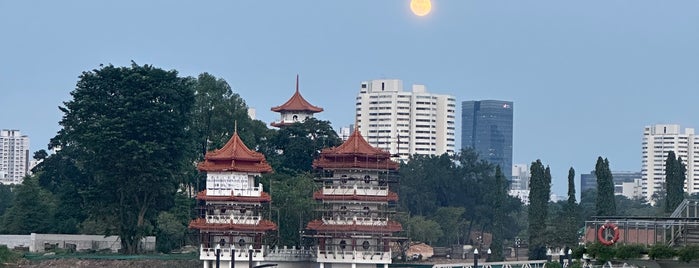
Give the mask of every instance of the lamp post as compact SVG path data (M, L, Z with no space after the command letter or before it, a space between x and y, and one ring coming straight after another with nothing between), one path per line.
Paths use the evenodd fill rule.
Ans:
M561 248L559 252L559 262L561 266L562 268L563 266L565 252L564 248Z
M215 266L216 268L220 268L220 258L221 248L220 244L216 244L215 250L216 258Z
M234 268L235 266L235 247L232 242L230 247L231 259L231 263L230 268Z
M248 250L249 260L249 268L253 268L254 267L253 262L253 247L254 246L250 245Z
M546 252L547 258L547 262L551 262L552 260L552 252L550 248L548 248Z
M479 255L477 247L475 250L474 248L474 268L477 268L478 266L478 261Z
M492 252L490 248L488 248L487 253L487 257L486 262L492 261L491 260L490 261L491 257Z

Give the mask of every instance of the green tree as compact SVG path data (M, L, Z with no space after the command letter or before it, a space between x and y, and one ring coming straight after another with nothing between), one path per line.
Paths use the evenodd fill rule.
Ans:
M300 233L307 225L308 221L318 218L313 212L317 205L316 201L312 198L314 193L318 188L311 177L310 173L301 173L294 176L287 174L277 173L263 175L262 182L269 182L269 187L272 197L271 220L278 224L278 245L303 245L301 240Z
M578 237L577 233L579 225L579 210L575 195L576 195L575 188L575 171L572 167L569 169L568 180L568 198L564 210L564 216L562 220L563 224L564 224L561 233L563 236L563 244L567 247L572 248L578 244Z
M408 232L411 239L415 241L421 241L434 246L434 242L444 235L443 231L438 223L435 221L427 219L423 216L413 216L408 221Z
M41 188L35 177L24 177L23 183L16 188L17 192L12 206L8 208L3 217L2 222L2 233L15 234L46 233L50 231L53 220L53 212L55 207L52 195Z
M674 151L669 151L666 159L665 168L665 190L666 194L665 203L665 212L669 213L673 212L678 205L684 200L685 193L684 190L684 186L686 178L686 168L682 162L681 157L676 159Z
M6 209L12 206L14 197L13 187L15 186L11 185L0 184L0 217L5 213Z
M611 216L616 215L616 207L614 193L614 184L612 175L609 166L609 162L606 158L604 159L600 156L597 160L595 168L595 174L597 179L597 183L596 212L596 216Z
M551 177L549 168L544 166L540 159L532 163L530 170L531 173L529 198L530 202L528 213L529 249L529 260L541 260L546 259L546 243L547 236L546 231L547 227L546 222L548 214L548 204L550 197Z
M312 161L319 156L321 150L325 148L338 146L343 142L332 128L329 121L318 120L314 118L309 118L302 122L298 122L281 128L274 136L271 145L276 153L268 154L269 160L276 172L282 172L292 174L299 172L310 172L312 169Z
M433 220L437 222L440 226L444 233L444 235L441 240L441 244L444 245L459 244L464 223L463 215L466 210L462 207L439 207L434 215Z
M187 130L190 124L194 95L188 80L178 76L176 71L166 71L147 65L142 66L132 63L131 67L115 67L110 65L82 73L75 90L71 92L72 100L64 103L65 107L59 109L65 114L60 122L62 128L55 139L63 148L73 147L75 163L83 171L91 176L82 192L88 214L109 224L104 234L118 233L125 254L137 253L140 239L153 232L153 226L160 211L167 210L171 205L179 183L185 180L181 177L185 170L192 167L190 155L185 147L191 144L190 134Z
M505 234L504 227L506 218L505 205L507 201L507 184L506 179L501 170L500 166L496 166L495 176L494 191L491 193L494 212L493 222L491 230L492 236L492 241L490 248L492 253L489 257L489 261L502 261L505 259L503 249L504 251L504 242Z

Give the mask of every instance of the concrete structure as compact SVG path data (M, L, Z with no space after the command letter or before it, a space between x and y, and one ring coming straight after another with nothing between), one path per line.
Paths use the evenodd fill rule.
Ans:
M323 108L312 105L302 97L299 91L299 78L297 74L296 81L296 91L288 101L281 105L271 108L272 111L280 113L280 117L279 121L272 122L270 125L276 127L281 127L299 122L303 122L307 119L313 117L315 113L322 112Z
M481 101L466 101L462 102L462 129L461 144L462 148L474 148L479 154L481 159L500 166L502 170L508 170L512 167L513 113L513 102L509 101L493 100L483 100Z
M448 95L441 95L428 93L424 85L413 85L411 92L404 92L402 81L394 79L363 81L359 93L356 99L356 126L369 143L373 146L388 152L402 160L407 160L412 154L432 155L451 154L455 153L455 98Z
M613 171L612 174L615 192L616 195L622 195L630 199L643 198L641 179L642 175L641 172ZM589 174L581 174L580 181L581 193L592 189L597 190L597 178L593 170Z
M71 249L77 251L107 251L117 253L121 248L121 243L118 236L90 235L47 234L39 234L33 233L29 235L0 235L0 244L5 245L10 249L17 248L24 248L31 252L44 252L48 249L52 248L65 249ZM156 248L156 238L153 236L149 236L142 239L139 246L147 252L154 252Z
M675 124L658 124L644 127L642 146L642 162L641 195L648 201L653 203L654 194L664 191L665 175L665 162L669 151L674 151L677 157L681 157L683 163L686 167L686 171L685 192L692 194L699 192L699 137L696 136L693 128L686 128L683 132L679 125Z
M515 164L512 168L512 175L511 179L510 190L529 190L529 184L531 176L531 172L529 170L529 166L525 164Z
M5 184L21 184L23 179L27 174L29 170L29 139L26 135L22 135L19 130L13 130L3 129L0 133L0 183Z

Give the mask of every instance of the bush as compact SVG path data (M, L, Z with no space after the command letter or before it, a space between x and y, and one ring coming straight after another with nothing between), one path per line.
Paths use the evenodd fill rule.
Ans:
M615 253L616 258L624 260L631 259L635 259L640 258L641 255L646 251L646 247L644 245L636 244L630 244L628 245L618 245L616 249L616 255Z
M676 251L669 246L660 244L657 244L650 247L649 254L648 254L651 259L668 259L672 258L677 255Z
M682 248L677 251L677 255L680 261L689 263L691 261L699 259L699 246L695 245L690 245Z
M562 265L558 262L550 261L552 262L549 262L545 263L545 267L548 268L562 268Z
M582 259L583 255L586 253L586 249L584 245L580 245L572 249L572 258L575 259Z
M604 263L613 259L615 255L615 247L604 245L600 243L595 243L587 245L586 253L590 255L591 258L595 259L599 263Z
M1 266L5 263L10 263L15 262L18 258L19 257L16 253L11 251L6 245L0 245L0 266Z

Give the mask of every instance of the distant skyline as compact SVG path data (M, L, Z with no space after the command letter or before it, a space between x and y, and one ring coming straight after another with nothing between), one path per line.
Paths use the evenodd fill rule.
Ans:
M283 103L294 93L296 73L300 74L300 91L309 102L325 109L317 118L331 121L335 129L352 124L355 99L362 81L386 78L402 79L405 84L425 84L433 93L454 95L457 100L457 128L461 127L460 102L467 100L492 99L513 101L517 106L514 117L513 163L530 163L539 158L552 169L554 194L564 195L567 187L567 171L572 165L578 175L593 170L597 156L607 157L613 171L637 171L641 169L641 140L644 126L660 123L679 124L683 127L699 128L695 107L699 94L699 1L603 0L572 2L550 0L515 2L491 1L432 0L432 12L421 18L410 13L409 0L379 1L198 1L34 1L0 0L0 128L20 130L31 138L31 152L44 148L59 129L61 114L57 108L68 100L81 72L99 68L100 64L129 65L132 60L139 64L150 64L167 70L176 69L185 77L207 72L226 80L267 125L279 116L269 109ZM460 129L456 129L457 148L460 148Z

